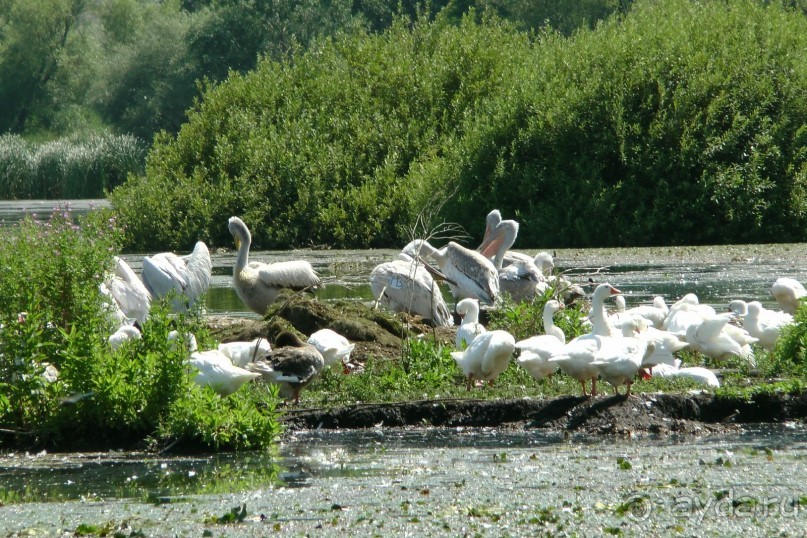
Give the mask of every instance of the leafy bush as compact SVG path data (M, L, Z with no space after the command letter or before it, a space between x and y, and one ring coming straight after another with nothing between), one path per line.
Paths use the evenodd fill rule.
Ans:
M74 224L68 209L58 209L46 221L29 214L20 224L0 231L0 295L5 299L0 308L0 421L0 445L33 447L44 446L60 449L143 446L148 438L159 445L174 441L187 450L262 448L273 442L279 431L274 405L277 397L258 387L248 387L224 399L193 384L186 352L175 347L167 336L172 329L195 334L203 350L212 343L198 313L174 316L167 301L153 303L150 316L142 328L143 338L127 343L113 353L106 340L115 328L98 287L110 271L121 236L115 222L102 212L90 214L81 225ZM56 368L59 379L46 378Z
M519 51L529 50L528 39L499 22L480 26L467 19L460 28L438 22L400 20L384 35L360 34L340 37L284 64L264 59L255 71L245 76L232 75L227 82L209 89L176 138L158 137L148 159L145 178L133 178L109 197L127 230L129 248L183 247L201 237L216 245L232 244L225 222L235 213L250 225L257 248L273 248L314 244L375 247L400 243L408 234L407 228L433 194L413 171L440 152L445 140L458 135L463 119L473 114L479 103L512 80L508 73Z
M807 221L807 95L807 58L792 51L807 49L807 17L778 3L666 0L637 2L624 14L566 38L547 30L529 36L492 17L465 16L457 28L440 15L432 21L399 19L383 34L342 35L281 63L264 59L253 72L208 88L177 137L163 136L156 141L144 177L133 179L112 194L113 205L127 228L127 248L187 248L199 237L219 246L232 243L223 223L236 213L252 227L258 248L285 248L315 243L343 247L386 247L407 242L410 229L425 207L442 207L433 220L464 224L473 239L480 240L485 214L494 206L521 222L519 245L572 246L792 241L804 240Z
M802 301L794 317L795 323L785 328L782 332L774 350L770 355L765 374L773 376L795 373L803 377L807 375L807 302Z
M807 61L791 52L807 48L807 20L802 14L752 1L727 3L668 0L661 2L637 2L624 18L611 18L590 32L577 32L570 40L545 33L505 94L489 101L466 136L444 158L463 165L438 167L449 192L457 191L456 203L446 205L445 218L465 223L477 219L476 206L495 207L521 220L520 244L570 246L680 244L803 240L807 206L805 144Z

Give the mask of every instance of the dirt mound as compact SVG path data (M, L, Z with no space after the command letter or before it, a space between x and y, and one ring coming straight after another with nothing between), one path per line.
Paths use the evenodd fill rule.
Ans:
M284 330L293 330L304 340L319 329L329 328L344 336L356 345L350 359L363 364L369 357L397 357L402 347L402 338L434 331L439 339L454 342L454 329L442 327L433 327L420 317L403 314L394 314L370 308L364 304L350 301L322 302L303 296L296 296L285 301L279 301L263 320L223 317L211 319L208 323L208 327L215 338L222 342L249 340L259 337L267 337L272 343L277 335Z

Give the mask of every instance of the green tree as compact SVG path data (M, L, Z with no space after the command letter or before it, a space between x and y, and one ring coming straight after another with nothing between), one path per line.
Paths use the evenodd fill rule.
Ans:
M0 132L10 131L20 133L25 131L33 121L47 124L47 118L52 111L51 100L55 98L53 84L62 65L69 62L67 57L69 45L79 18L85 12L86 0L45 0L34 2L22 0L7 0L0 5L0 101L4 104L0 109Z

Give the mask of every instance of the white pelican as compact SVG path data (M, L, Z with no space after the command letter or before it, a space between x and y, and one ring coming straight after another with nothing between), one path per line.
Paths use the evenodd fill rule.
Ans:
M284 330L275 340L275 348L270 351L264 359L249 363L245 366L250 371L259 373L264 381L280 385L280 396L288 400L293 399L294 403L298 403L301 390L308 384L320 373L324 366L324 359L322 355L313 345L303 342L293 333Z
M479 305L476 299L467 298L458 302L455 309L458 314L463 317L460 325L458 328L455 340L455 347L460 350L467 348L473 341L478 336L486 331L485 327L478 321L479 309Z
M208 351L196 352L192 354L189 363L199 371L193 378L194 383L202 387L209 386L221 396L228 396L237 390L245 383L260 376L260 374L251 372L233 365L228 357L218 350L210 350Z
M151 299L151 295L141 280L126 262L121 258L115 255L114 260L115 264L114 275L110 275L100 287L102 293L112 298L115 304L110 304L115 318L119 323L125 323L126 318L132 318L142 325L148 317Z
M182 312L194 305L198 298L206 292L209 286L212 274L212 263L209 251L204 242L198 240L192 252L186 256L179 256L170 252L160 253L143 259L142 276L143 283L155 299L166 297L173 290L178 296L172 300L172 305L175 312Z
M238 296L250 310L260 315L264 315L269 305L274 302L281 290L285 288L296 290L311 288L321 285L321 280L309 262L301 260L273 263L249 262L249 251L251 243L251 235L245 223L239 217L230 217L228 224L229 231L233 235L237 250L237 255L233 271L233 284Z
M259 337L249 341L235 341L218 344L218 350L228 356L234 365L242 367L252 361L264 358L271 349L269 342L266 338Z
M784 312L792 315L796 314L800 303L800 299L807 296L807 291L801 283L793 278L785 277L779 277L772 286L771 292L774 297Z
M469 249L451 241L444 247L437 249L424 240L417 239L409 243L404 249L404 252L416 259L420 257L434 259L440 271L444 275L455 298L475 298L482 302L493 305L499 294L498 272L491 261L478 252Z
M475 380L487 381L491 385L495 380L507 367L515 349L515 338L504 330L494 330L482 334L475 338L471 345L463 351L455 351L450 353L467 378L466 387L469 391Z
M549 287L541 270L529 256L508 250L515 240L518 232L518 222L510 220L503 220L497 224L484 244L480 246L480 252L485 256L492 259L494 266L499 272L499 285L500 291L508 293L516 302L530 302L534 300L537 293L544 293ZM504 264L506 258L508 263Z
M355 344L350 343L347 338L331 329L326 328L317 331L311 334L307 342L312 345L322 354L324 362L324 367L328 367L338 362L342 364L344 373L349 373L348 363L352 352L355 348Z
M401 259L379 264L372 270L370 278L370 287L377 302L383 304L395 312L405 312L417 315L431 320L436 326L453 327L453 319L439 287L421 261L416 261L408 255L401 254Z

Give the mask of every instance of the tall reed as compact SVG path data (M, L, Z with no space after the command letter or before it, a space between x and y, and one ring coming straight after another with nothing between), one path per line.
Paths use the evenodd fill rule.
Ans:
M104 197L105 193L123 182L130 173L142 173L147 149L145 142L129 135L94 135L84 139L63 138L39 144L29 142L17 135L5 134L0 137L0 199L35 199L90 198Z

